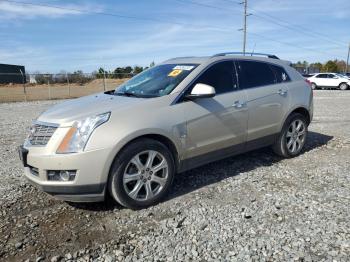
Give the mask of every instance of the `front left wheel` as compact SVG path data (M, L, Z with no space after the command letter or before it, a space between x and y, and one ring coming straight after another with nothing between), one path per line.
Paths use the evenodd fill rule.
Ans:
M172 183L175 171L173 156L167 147L161 143L155 140L146 138L138 140L132 143L122 150L115 160L111 170L108 185L110 194L117 202L126 207L134 209L144 208L158 203L168 192Z

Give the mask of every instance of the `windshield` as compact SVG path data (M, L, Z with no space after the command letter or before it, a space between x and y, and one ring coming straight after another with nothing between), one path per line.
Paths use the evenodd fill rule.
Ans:
M155 66L137 75L121 85L115 90L114 94L118 95L122 95L140 97L157 97L167 95L182 81L190 74L197 65L195 64L165 64L163 65Z

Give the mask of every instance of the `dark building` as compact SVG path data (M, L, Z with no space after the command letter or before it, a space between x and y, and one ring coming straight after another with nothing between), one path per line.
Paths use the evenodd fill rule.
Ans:
M16 65L0 64L0 84L18 83L19 84L25 82L26 82L25 67L23 66Z

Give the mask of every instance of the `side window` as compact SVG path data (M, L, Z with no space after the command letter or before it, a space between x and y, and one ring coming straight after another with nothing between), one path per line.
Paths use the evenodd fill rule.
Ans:
M328 74L328 78L336 78L336 76L332 74Z
M283 68L279 66L274 65L270 65L271 68L275 74L277 82L278 83L282 83L291 81L290 80L290 78L284 69L285 68Z
M225 62L220 62L212 66L203 73L199 77L195 82L193 86L198 83L206 84L215 87L216 94L220 94L232 91L238 87L234 67L233 61L223 61Z
M275 84L277 81L274 73L268 64L262 62L250 61L240 61L239 64L239 71L238 69L239 75L240 87L243 88L253 88L255 87L268 85Z
M315 77L318 78L327 78L327 74L319 74Z

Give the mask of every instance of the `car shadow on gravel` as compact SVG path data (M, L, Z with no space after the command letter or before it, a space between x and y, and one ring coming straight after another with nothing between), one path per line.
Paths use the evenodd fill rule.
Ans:
M227 178L231 177L265 166L270 166L282 160L282 158L274 154L271 148L263 148L254 151L217 161L189 171L176 175L174 180L173 187L170 193L164 201L189 193L205 186L219 182ZM115 204L108 196L106 201L101 203L70 203L68 204L78 209L93 211L109 211L124 208ZM323 146L333 139L333 136L331 136L315 132L309 131L307 141L303 153L310 151Z
M248 172L261 167L270 166L284 159L274 154L271 148L268 147L248 152L244 154L231 157L205 165L201 167L179 174L175 177L173 189L165 201L189 193L198 189L221 181L227 178L236 176L242 173ZM326 145L334 137L316 132L309 131L306 143L302 154Z
M88 203L81 203L67 202L67 204L77 209L80 209L90 211L96 211L100 212L116 210L124 208L122 206L118 205L108 196L105 200L104 202Z

